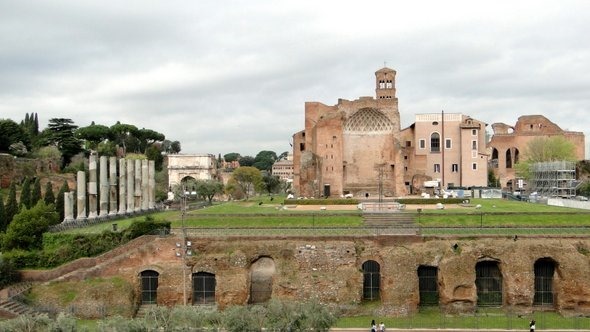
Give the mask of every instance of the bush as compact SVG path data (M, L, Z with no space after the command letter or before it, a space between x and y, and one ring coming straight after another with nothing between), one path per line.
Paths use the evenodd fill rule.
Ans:
M285 199L284 204L287 205L356 205L360 203L358 199Z
M122 232L123 234L122 236L124 240L128 241L143 235L152 234L159 234L163 232L167 234L170 232L170 222L164 221L159 221L155 220L150 216L146 216L145 220L141 221L135 222Z
M462 198L445 198L447 199L441 198L411 198L407 199L400 199L396 200L398 203L403 204L410 205L408 204L427 205L431 205L440 203L447 204L459 204L461 203L466 199Z
M9 260L6 260L2 254L0 254L0 289L15 282L19 281L20 277L19 273L14 267L13 263Z

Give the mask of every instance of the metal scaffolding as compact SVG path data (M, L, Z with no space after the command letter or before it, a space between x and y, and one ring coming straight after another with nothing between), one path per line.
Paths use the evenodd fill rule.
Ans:
M581 183L581 181L576 180L576 166L575 162L565 161L556 161L552 162L544 162L534 163L531 167L531 179L529 184L531 192L537 192L540 196L571 198L576 196L576 189Z

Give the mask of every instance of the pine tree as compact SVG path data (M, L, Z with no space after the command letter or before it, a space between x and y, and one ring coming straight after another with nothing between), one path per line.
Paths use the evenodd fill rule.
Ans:
M16 197L16 186L15 182L12 182L10 187L8 199L5 208L6 224L2 226L4 227L1 231L5 231L7 227L10 223L15 215L19 212L19 208L18 203Z
M69 191L69 187L67 182L65 179L64 182L61 188L60 189L55 201L55 206L56 212L58 212L60 216L60 220L63 220L65 216L64 207L64 194Z
M3 198L3 197L0 193L0 231L4 231L6 229L7 225L6 215L5 210Z
M36 205L38 201L42 199L42 197L41 186L39 177L37 177L34 182L33 187L31 193L31 207Z
M28 209L31 207L31 186L29 178L25 178L21 189L20 202L20 207L24 207Z
M56 202L55 196L53 191L52 182L50 181L48 181L46 185L44 199L44 201L46 205L55 204Z

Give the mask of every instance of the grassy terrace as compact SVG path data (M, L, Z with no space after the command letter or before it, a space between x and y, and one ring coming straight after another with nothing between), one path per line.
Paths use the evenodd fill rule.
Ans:
M322 210L316 205L303 210L293 207L281 209L282 198L275 197L272 201L265 195L246 202L228 202L216 204L202 209L188 210L183 214L177 210L158 212L151 214L156 219L172 221L172 228L186 227L190 233L198 234L221 235L225 232L229 235L271 235L275 234L320 235L330 235L395 234L380 228L364 227L361 212L354 209L342 210L344 207L327 205L327 210ZM443 210L437 210L428 205L416 206L410 205L403 212L412 216L423 235L482 235L559 234L590 235L590 211L495 199L473 199L468 206L454 205L448 206ZM113 220L70 231L74 232L93 233L112 229L111 224L116 223L119 229L124 229L136 220L143 220L143 215L130 218ZM475 208L479 204L482 208Z

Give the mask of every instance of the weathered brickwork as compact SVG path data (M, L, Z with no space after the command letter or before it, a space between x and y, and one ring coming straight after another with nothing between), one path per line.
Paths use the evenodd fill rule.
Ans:
M255 263L263 257L272 274L269 285L272 298L307 300L314 297L325 303L348 306L363 302L363 263L373 261L379 264L379 311L384 314L402 315L416 311L421 303L417 271L420 266L435 267L438 271L437 281L440 307L447 312L472 312L477 306L476 263L488 260L497 265L500 271L501 305L523 313L532 311L535 294L535 263L542 259L554 262L555 270L550 277L553 303L551 307L565 314L581 313L590 315L590 281L587 277L590 273L590 241L583 238L494 237L471 239L410 236L381 236L330 238L213 238L190 238L193 256L186 256L187 267L183 268L183 257L176 255L181 238L170 236L166 237L146 237L120 249L118 253L96 258L95 266L69 274L68 280L98 277L119 276L134 284L138 295L141 291L141 272L150 270L158 272L157 303L161 305L183 304L184 284L188 303L193 303L192 275L198 272L213 273L215 281L213 304L222 309L235 304L243 305L252 302L252 291L265 291L253 289L251 277ZM57 276L49 270L39 273L29 271L24 274L25 279L41 281L43 276Z

